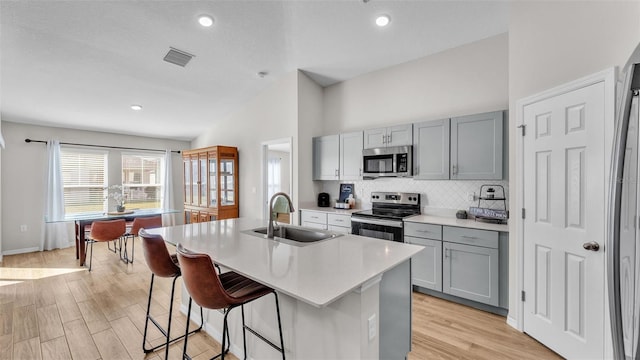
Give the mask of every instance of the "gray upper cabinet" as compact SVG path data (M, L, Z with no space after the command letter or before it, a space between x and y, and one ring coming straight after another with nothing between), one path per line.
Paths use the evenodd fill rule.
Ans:
M339 154L340 152L339 176L341 180L358 180L362 179L363 159L362 153L363 147L363 131L358 132L339 134L340 145Z
M450 119L442 119L417 123L413 125L414 163L414 179L434 180L449 179Z
M331 135L316 137L313 138L313 180L357 180L362 179L362 160L363 138L363 131L358 132L348 133L337 135Z
M490 179L503 179L503 131L504 111L493 112L452 118L450 124L451 129L450 160L450 179L463 180Z
M313 137L313 180L339 180L339 145L340 143L338 135L327 135L329 136Z
M383 147L396 146L412 145L412 124L405 124L384 128L368 129L364 131L364 148L367 149Z

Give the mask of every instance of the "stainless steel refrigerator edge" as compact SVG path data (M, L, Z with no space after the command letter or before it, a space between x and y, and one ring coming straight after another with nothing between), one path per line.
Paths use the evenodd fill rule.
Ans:
M615 359L639 359L638 344L640 305L640 250L638 225L640 225L638 202L639 166L638 159L639 127L640 123L638 106L640 85L640 46L639 44L621 73L622 86L617 89L618 99L616 118L616 129L612 154L610 186L607 252L607 272L608 296L612 335L612 344Z

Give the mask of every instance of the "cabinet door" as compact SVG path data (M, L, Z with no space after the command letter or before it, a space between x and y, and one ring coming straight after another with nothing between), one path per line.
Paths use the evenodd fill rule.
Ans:
M207 153L198 154L199 174L199 197L197 202L198 206L204 207L208 207L208 202L207 198L208 194L208 173L207 168L208 162Z
M450 141L450 123L449 119L443 119L414 124L413 135L414 133L414 179L449 179L449 163Z
M387 128L378 128L376 129L370 129L364 130L364 148L366 149L382 147L386 147L387 135Z
M198 158L198 154L193 154L190 156L191 168L192 189L191 192L192 196L190 204L196 206L198 206L200 195L199 191L200 189L200 176Z
M499 254L497 249L443 242L443 292L464 298L495 306L499 306Z
M313 138L313 180L339 180L339 135L329 135L327 136L317 137Z
M442 241L405 236L404 239L405 243L420 245L425 247L422 251L412 257L411 264L412 284L418 286L438 291L442 291Z
M387 128L387 141L386 146L401 146L412 145L413 137L412 124L405 124Z
M363 159L362 155L363 145L363 132L356 132L352 133L340 134L340 180L361 180L362 178Z
M459 117L451 119L451 167L450 178L467 180L498 179L503 179L503 121L504 111L495 112Z
M192 195L192 191L191 164L189 156L183 158L183 166L184 188L184 204L191 204Z

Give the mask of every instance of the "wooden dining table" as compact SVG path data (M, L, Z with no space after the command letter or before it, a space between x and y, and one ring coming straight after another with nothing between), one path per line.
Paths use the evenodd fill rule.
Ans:
M45 222L75 222L75 235L76 257L80 262L80 266L84 265L86 257L86 249L85 228L90 225L95 221L106 220L124 219L129 222L138 217L151 217L159 215L180 213L181 211L173 209L138 209L121 212L111 212L107 213L101 212L93 212L73 214L67 214L63 219L45 219Z

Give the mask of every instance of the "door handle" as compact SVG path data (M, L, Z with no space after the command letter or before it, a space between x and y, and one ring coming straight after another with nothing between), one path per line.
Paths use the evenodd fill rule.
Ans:
M593 241L591 241L583 244L583 248L587 250L596 251L596 252L599 250L600 246L597 242Z

